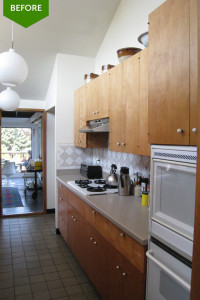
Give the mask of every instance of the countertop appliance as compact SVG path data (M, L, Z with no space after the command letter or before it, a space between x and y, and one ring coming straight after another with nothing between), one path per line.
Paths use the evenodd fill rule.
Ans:
M119 195L122 196L126 196L130 195L131 186L131 182L129 172L129 168L125 167L121 167L120 171L119 182L118 180Z
M151 148L151 180L149 227L150 239L149 248L147 255L148 259L147 284L147 300L180 299L190 299L191 264L192 260L193 242L193 234L195 207L196 173L197 147L173 146L165 146L153 145Z
M106 184L108 184L109 185L117 188L118 186L118 175L116 174L117 166L114 164L111 165L111 170L109 175L107 176L106 180Z
M95 179L102 178L102 168L101 166L93 165L83 164L82 162L80 170L81 175L88 178L89 179Z
M81 180L69 181L67 182L72 188L80 193L85 196L90 195L88 196L94 195L105 194L109 194L118 193L118 188L111 186L107 185L105 179L97 179L95 180Z

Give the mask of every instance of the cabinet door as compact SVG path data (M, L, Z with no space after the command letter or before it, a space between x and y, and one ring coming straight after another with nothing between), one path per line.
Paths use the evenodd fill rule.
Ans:
M67 241L71 249L82 266L85 267L86 255L86 240L85 225L84 218L79 214L75 208L73 208L68 202L67 215L68 223L67 225L68 241Z
M145 298L145 275L143 274L138 270L124 257L123 256L122 273L122 288L123 286L122 293L122 298L120 299L127 300L144 300Z
M197 145L197 141L198 119L198 86L199 88L198 81L198 72L199 68L198 57L198 21L199 13L198 0L190 0L190 145Z
M106 242L100 234L92 227L88 224L87 225L87 235L88 233L87 242L87 257L86 272L97 290L103 299L107 299L107 259L108 255L107 250L107 244Z
M80 100L80 89L79 89L75 91L75 95L74 110L74 146L79 147L80 145L79 141L80 139L79 128L80 130L80 104L79 106Z
M86 89L87 87L87 103L86 116L86 120L91 120L98 119L97 112L97 79L92 80L91 82L87 84Z
M125 129L125 120L126 118L125 113L123 109L122 102L122 64L120 64L111 70L110 71L110 113L109 144L109 149L112 151L122 151L121 149L121 145L122 137L124 133Z
M86 86L84 86L79 89L80 96L79 101L79 129L84 127L85 126L86 126L86 95L87 97L86 90ZM83 148L86 148L86 133L79 133L80 144L79 146Z
M123 62L123 86L122 105L121 110L125 112L125 116L123 120L125 128L122 139L122 147L121 151L131 153L137 153L139 140L138 139L138 128L139 122L138 115L139 93L139 54L136 54L129 59Z
M107 287L108 285L108 300L114 300L112 299L118 300L122 300L122 270L123 258L121 254L112 246L110 244L108 251L109 254L108 259L109 263L108 264L108 282Z
M66 196L67 191L65 187L61 184L59 183L57 184L58 190L58 227L60 231L60 232L65 240L66 242L67 240L67 194Z
M157 144L180 144L189 145L189 44L190 40L189 29L189 25L190 1L174 0L168 0L153 12L150 14L149 21L149 110L149 142ZM178 129L183 130L182 134L177 132Z
M96 111L97 113L95 118L97 119L100 118L105 118L109 117L109 72L107 72L96 78L97 90L97 106Z
M139 142L138 153L135 154L150 156L150 145L148 141L148 48L147 48L143 50L141 50L139 55L140 59L140 72L139 79L140 83L139 94L139 111L138 115L139 119L139 123L138 138Z

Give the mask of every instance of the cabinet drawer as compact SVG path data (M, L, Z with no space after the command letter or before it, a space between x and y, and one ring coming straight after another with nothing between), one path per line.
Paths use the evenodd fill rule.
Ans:
M109 242L137 268L140 272L144 273L146 270L146 255L147 247L142 246L116 226L111 222L104 217L94 209L87 205L86 210L86 218L87 222L93 226L105 239Z
M71 205L73 207L84 217L85 217L85 209L86 205L82 199L81 199L72 192L71 191L67 189L67 197L68 201Z

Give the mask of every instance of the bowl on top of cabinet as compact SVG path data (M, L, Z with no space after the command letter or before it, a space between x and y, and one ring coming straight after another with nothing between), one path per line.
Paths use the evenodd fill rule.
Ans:
M108 64L106 65L102 65L102 69L101 67L102 71L101 72L102 74L106 72L110 69L116 66Z
M117 53L119 61L120 62L122 62L130 57L135 54L142 50L142 49L134 47L128 47L126 48L122 48L118 50L117 49Z
M138 41L142 44L143 44L145 48L148 47L148 37L149 33L147 32L146 32L142 34L138 37Z
M99 76L98 74L92 73L87 73L89 74L85 74L84 77L84 82L85 84L88 83Z

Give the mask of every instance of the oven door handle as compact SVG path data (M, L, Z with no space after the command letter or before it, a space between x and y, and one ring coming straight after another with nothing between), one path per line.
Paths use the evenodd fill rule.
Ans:
M190 284L189 284L183 279L178 275L171 270L158 260L151 254L153 254L153 250L152 249L146 252L146 256L151 260L157 265L166 273L182 286L183 288L189 292L190 292L191 287Z

